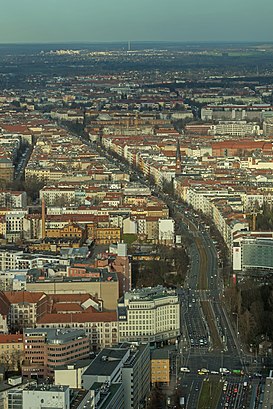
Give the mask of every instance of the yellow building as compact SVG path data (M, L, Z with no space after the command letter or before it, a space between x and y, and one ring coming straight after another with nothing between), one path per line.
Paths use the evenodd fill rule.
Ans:
M62 228L57 229L59 228L46 229L45 234L46 238L77 238L82 240L86 240L86 236L85 229L81 227L76 223L71 222L67 224Z
M23 358L23 352L24 348L22 336L21 334L0 334L0 362L5 365L8 370L17 370L19 365Z
M152 384L159 383L165 383L169 384L170 380L170 364L169 351L164 350L160 349L156 349L152 351L151 356L151 380Z
M6 221L5 216L0 215L0 237L3 236L5 237L6 233Z
M0 180L2 181L9 182L13 181L14 175L14 168L13 164L11 160L6 158L1 158L0 161Z
M120 242L121 240L121 229L119 228L105 227L103 228L101 227L96 229L96 236L95 236L97 244L110 244L114 242Z

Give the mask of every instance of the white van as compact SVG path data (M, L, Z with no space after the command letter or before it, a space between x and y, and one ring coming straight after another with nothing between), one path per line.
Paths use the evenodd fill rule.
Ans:
M188 373L190 372L190 369L187 367L181 367L180 370L181 372Z

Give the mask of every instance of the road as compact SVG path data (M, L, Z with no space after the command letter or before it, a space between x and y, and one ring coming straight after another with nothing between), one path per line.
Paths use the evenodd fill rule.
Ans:
M197 409L203 383L206 379L201 375L197 375L200 369L212 371L217 377L223 378L219 373L219 368L227 368L231 370L243 370L246 375L242 377L225 376L226 387L222 392L217 409L224 408L247 408L249 403L248 398L250 393L249 382L244 387L244 382L248 381L248 369L247 362L249 358L243 351L235 330L225 309L223 293L224 289L222 278L219 272L217 251L209 234L202 224L199 217L186 211L185 206L167 200L172 211L172 215L176 220L181 233L190 243L188 250L191 263L183 289L179 290L181 302L181 324L183 341L178 348L181 359L181 365L190 368L190 374L182 374L177 387L181 388L183 384L188 384L181 391L187 398L187 409ZM189 341L185 345L185 335Z
M219 402L209 409L231 408L236 409L250 407L256 408L250 402L251 391L249 381L245 387L244 382L248 379L247 375L236 378L230 375L221 376L218 369L226 367L231 370L243 370L246 375L248 371L246 362L249 358L242 350L238 336L226 312L224 304L224 287L222 278L219 271L218 262L218 255L212 239L199 216L192 211L186 210L186 206L174 200L155 186L148 183L139 172L131 170L128 165L120 162L117 164L122 170L129 171L134 178L144 185L150 187L154 194L164 201L169 206L172 217L176 220L177 234L181 234L187 244L187 248L190 261L190 266L183 288L178 289L181 308L181 335L177 348L176 367L174 372L177 379L177 387L182 396L186 397L186 409L198 409L200 394L205 381L209 383L209 377L197 374L200 369L204 369L215 374L208 376L217 376L223 384L223 388ZM181 366L189 368L190 373L178 373ZM103 152L109 161L114 160L108 152ZM260 390L256 380L252 381L254 389ZM88 142L83 141L89 145L94 149L94 145Z

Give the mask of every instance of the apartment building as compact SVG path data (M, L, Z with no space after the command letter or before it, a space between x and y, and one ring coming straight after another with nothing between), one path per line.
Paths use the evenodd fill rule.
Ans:
M170 357L169 355L170 351L162 349L155 349L151 351L151 383L154 384L160 383L169 384L170 380L170 369L171 371L170 364Z
M8 317L9 327L14 330L18 331L28 326L35 326L37 321L41 317L46 313L47 309L47 298L45 294L41 292L33 293L26 291L6 291L3 293L9 304L9 312Z
M24 192L3 190L1 191L0 192L0 207L17 208L25 208L27 205L27 196L26 192Z
M17 260L18 256L23 254L23 251L19 251L8 249L0 249L0 269L1 271L6 270L13 270L17 268L18 266Z
M14 177L14 167L13 163L10 159L6 158L0 158L0 180L2 180L6 182L12 182Z
M19 291L26 290L26 282L27 270L13 270L11 271L3 271L5 272L0 271L0 291Z
M23 358L23 349L24 351L23 336L20 334L0 334L0 362L5 365L6 368L10 370L18 370L21 362Z
M120 342L131 342L135 341L140 342L148 342L151 344L161 343L162 341L175 340L180 334L180 306L177 294L173 291L169 291L161 286L150 288L145 288L128 292L119 300L118 305L119 336Z

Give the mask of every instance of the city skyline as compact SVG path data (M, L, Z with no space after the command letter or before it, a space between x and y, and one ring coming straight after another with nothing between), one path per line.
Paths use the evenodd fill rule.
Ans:
M238 3L233 0L223 4L214 0L210 0L205 4L199 0L185 5L177 0L172 0L166 4L163 0L146 2L141 0L137 3L128 3L124 0L113 2L109 0L99 3L92 4L86 0L82 0L80 4L70 1L60 0L57 5L51 0L38 4L33 0L29 0L23 3L16 0L14 2L5 4L2 8L0 19L0 43L39 43L72 42L103 42L138 41L221 41L271 41L271 16L273 12L273 3L267 0L258 3L253 0ZM261 12L266 9L266 13Z

